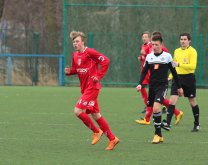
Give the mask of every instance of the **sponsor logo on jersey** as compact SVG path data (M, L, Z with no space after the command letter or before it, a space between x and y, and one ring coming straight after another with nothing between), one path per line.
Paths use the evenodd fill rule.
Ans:
M87 68L78 68L77 71L79 73L87 73Z
M95 104L95 102L94 101L90 101L88 104L88 106L94 106Z
M86 102L85 100L82 104L85 106L88 104L87 100Z

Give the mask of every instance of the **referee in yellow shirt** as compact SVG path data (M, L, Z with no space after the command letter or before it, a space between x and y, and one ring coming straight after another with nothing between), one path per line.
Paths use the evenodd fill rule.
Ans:
M174 58L173 58L177 73L182 87L184 92L184 97L187 97L191 106L194 118L194 126L191 132L195 132L199 131L200 126L199 121L199 107L196 101L196 81L194 73L196 68L197 62L197 51L191 46L190 45L191 39L191 35L188 33L184 33L180 34L180 43L181 47L175 50L174 54ZM168 108L167 119L167 121L164 120L162 124L162 128L169 131L170 129L170 125L173 114L173 111L177 102L178 98L177 87L174 81L175 80L172 80L171 93L170 100L170 104Z

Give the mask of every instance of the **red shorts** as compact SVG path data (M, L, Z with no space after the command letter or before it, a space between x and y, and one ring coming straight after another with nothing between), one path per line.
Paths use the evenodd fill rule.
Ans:
M101 90L97 89L91 88L90 89L86 89L82 95L79 99L76 105L77 108L81 109L86 110L86 113L90 114L95 113L99 113L100 111L97 99L98 97L99 91Z

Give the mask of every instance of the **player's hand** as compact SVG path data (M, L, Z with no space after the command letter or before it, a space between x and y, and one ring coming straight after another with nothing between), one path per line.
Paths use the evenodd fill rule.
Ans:
M142 49L141 51L141 55L145 55L146 54L145 50Z
M138 61L141 61L142 57L141 59L141 56L138 56L137 60L138 58Z
M179 67L179 63L175 61L173 61L174 65L177 67Z
M168 76L168 81L171 81L173 79L169 77Z
M183 96L183 90L184 89L180 88L177 90L179 97Z
M96 83L99 82L99 79L95 76L90 77L94 80L92 81Z
M137 92L140 92L142 87L140 84L139 85L138 84L136 88Z
M64 72L65 70L65 74L70 74L71 70L72 69L68 66L66 66Z

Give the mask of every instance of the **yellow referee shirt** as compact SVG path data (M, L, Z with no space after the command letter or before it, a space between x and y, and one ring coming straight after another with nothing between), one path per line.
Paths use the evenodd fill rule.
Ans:
M187 74L194 73L196 68L197 62L197 53L195 49L191 46L189 46L189 47L185 49L179 48L174 51L174 55L173 60L179 63L179 67L176 67L177 74ZM170 75L169 78L172 78L172 75Z

